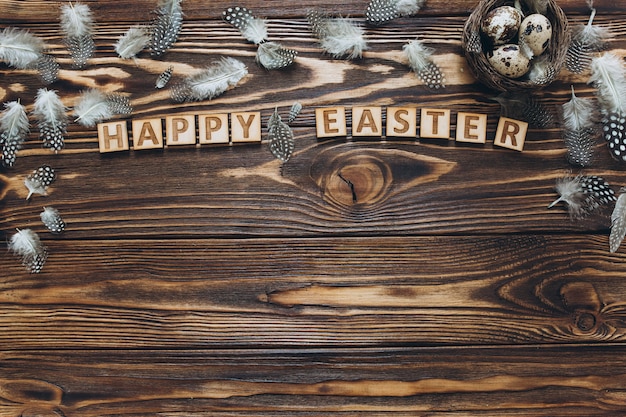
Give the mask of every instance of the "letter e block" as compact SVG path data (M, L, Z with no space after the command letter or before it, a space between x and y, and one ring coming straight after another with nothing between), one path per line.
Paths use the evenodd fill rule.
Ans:
M164 145L161 119L143 119L141 120L132 120L132 126L133 148L135 150L142 150L163 148Z
M504 117L500 117L493 145L519 151L523 150L526 135L528 126L527 122L517 120Z
M220 144L229 143L229 135L228 114L202 114L198 115L198 126L199 144Z
M231 114L231 134L232 142L261 142L261 116L260 112L240 112Z
M487 114L482 114L459 112L457 116L456 137L456 141L460 142L479 143L486 144L487 122Z
M316 108L315 112L316 116L316 133L318 138L336 137L341 136L346 136L347 134L345 111L345 107L330 107L326 108Z
M417 134L417 124L416 120L417 114L417 109L408 107L389 107L387 110L387 114L386 135L389 137L411 137L415 138Z
M382 137L382 107L353 107L352 112L352 137L356 136L361 137L365 136L374 137Z
M420 137L427 138L450 139L450 109L433 109L425 108L421 110Z
M104 153L120 151L129 151L129 143L127 125L126 121L114 121L116 122L99 123L97 126L99 146L100 153Z
M170 116L166 117L166 143L168 146L189 145L196 145L195 115L178 115L176 116Z

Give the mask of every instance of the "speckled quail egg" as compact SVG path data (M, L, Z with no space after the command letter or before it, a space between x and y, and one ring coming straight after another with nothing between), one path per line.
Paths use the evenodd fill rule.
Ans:
M496 47L494 50L487 53L488 60L492 67L501 75L511 78L518 78L526 74L530 68L530 59L523 53L518 45L514 44L507 44Z
M481 29L484 35L488 37L492 41L494 45L501 45L507 43L517 35L522 19L522 13L517 9L510 6L500 6L490 11L486 16L481 25Z
M520 44L524 43L532 50L535 56L541 55L547 48L550 42L552 35L552 25L548 18L541 14L532 14L523 19L519 29L519 38Z

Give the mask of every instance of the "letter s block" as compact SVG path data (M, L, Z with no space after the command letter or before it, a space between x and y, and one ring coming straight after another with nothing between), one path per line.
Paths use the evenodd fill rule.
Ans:
M99 146L100 153L104 153L120 151L129 151L129 143L127 125L126 121L114 121L116 122L99 123L97 126Z
M527 122L517 120L504 117L500 117L493 145L519 151L523 150L526 135L528 126Z
M416 138L417 132L417 124L416 120L417 114L417 109L413 107L387 107L387 114L386 137L409 137Z

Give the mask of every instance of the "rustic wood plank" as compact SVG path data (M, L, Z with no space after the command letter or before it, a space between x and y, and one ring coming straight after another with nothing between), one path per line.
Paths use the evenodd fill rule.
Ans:
M525 235L484 237L355 238L268 240L174 240L70 241L45 239L51 255L42 274L28 275L13 257L0 258L0 267L7 275L0 282L0 343L12 349L83 348L168 348L268 346L371 346L545 344L566 343L625 342L626 254L609 254L607 236L575 236Z
M67 416L78 415L89 417L150 415L243 416L382 415L407 416L421 415L444 416L616 416L625 410L626 368L623 359L625 347L593 346L580 347L561 346L557 348L511 347L504 349L455 348L449 349L336 349L207 351L201 350L91 351L87 350L2 352L0 356L3 375L0 384L0 414L14 416Z

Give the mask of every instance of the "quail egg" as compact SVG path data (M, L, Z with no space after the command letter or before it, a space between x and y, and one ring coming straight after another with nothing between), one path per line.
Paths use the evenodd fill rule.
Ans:
M525 44L532 50L535 56L541 55L547 48L550 42L552 35L552 25L548 18L541 14L532 14L523 19L519 29L519 36L520 44Z
M530 68L530 59L523 53L518 45L514 44L507 44L496 47L494 50L487 53L488 60L492 67L500 74L509 78L518 78L526 74Z
M501 45L507 43L517 35L522 19L522 13L517 9L510 6L500 6L490 11L486 16L481 25L481 29L484 35L490 39L494 45Z

